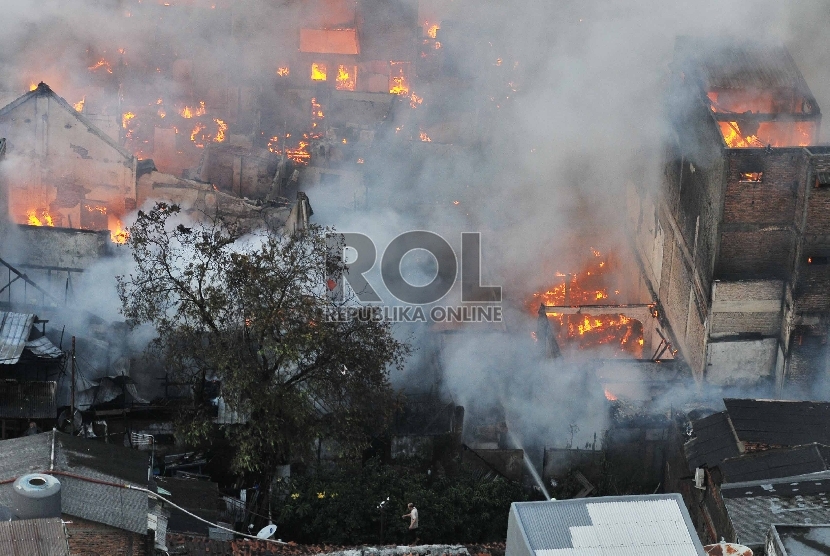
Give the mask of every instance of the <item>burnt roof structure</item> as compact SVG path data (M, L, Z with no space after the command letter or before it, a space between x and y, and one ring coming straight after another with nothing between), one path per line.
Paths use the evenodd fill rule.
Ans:
M730 39L715 40L692 37L681 37L676 40L675 54L684 71L691 72L699 79L706 90L717 89L790 89L808 97L815 102L805 79L789 52L783 45L741 42Z
M694 437L685 444L685 451L690 467L714 466L724 459L738 456L740 452L730 424L728 414L724 412L719 412L694 422Z

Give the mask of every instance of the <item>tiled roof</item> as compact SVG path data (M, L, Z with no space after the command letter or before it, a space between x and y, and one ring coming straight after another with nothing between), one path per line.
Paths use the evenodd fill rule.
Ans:
M830 446L830 402L791 401L745 399L723 399L731 422L740 441L744 442L783 446L794 446L808 444L815 442Z
M51 518L47 519L40 519L0 522L0 554L4 555L47 556L69 556L69 549L64 526L59 518Z
M684 450L689 465L692 469L706 465L710 467L716 466L724 459L740 455L736 438L732 431L727 413L721 412L692 422L692 428L693 438L685 443Z
M739 457L726 459L719 464L724 483L730 483L798 476L805 474L827 471L829 467L825 457L828 448L815 444L811 445L746 454Z
M512 548L513 553L529 553L538 556L564 556L595 555L606 551L647 555L668 554L698 556L703 554L702 546L694 533L694 528L679 494L628 496L543 502L513 503L509 523L507 551L511 552L511 542L526 542L526 549Z
M57 411L55 398L56 382L52 381L38 381L20 382L13 380L0 380L0 419L53 419L57 417Z

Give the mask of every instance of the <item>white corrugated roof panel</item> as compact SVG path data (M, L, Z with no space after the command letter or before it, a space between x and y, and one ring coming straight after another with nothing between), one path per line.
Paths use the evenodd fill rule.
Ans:
M642 556L670 554L680 556L700 556L704 551L696 535L681 497L675 494L665 495L631 496L514 504L512 509L528 546L523 552L543 556ZM508 555L519 553L508 548Z

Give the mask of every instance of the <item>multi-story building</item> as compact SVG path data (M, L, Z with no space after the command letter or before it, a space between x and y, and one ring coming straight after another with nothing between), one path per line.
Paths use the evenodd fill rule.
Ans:
M722 385L768 382L780 391L786 384L810 385L826 373L827 319L830 309L830 147L816 146L821 118L820 110L795 62L784 47L679 38L676 47L667 106L671 132L665 151L664 170L658 191L652 191L644 184L633 184L638 193L630 196L637 230L635 241L642 268L673 340L698 381Z

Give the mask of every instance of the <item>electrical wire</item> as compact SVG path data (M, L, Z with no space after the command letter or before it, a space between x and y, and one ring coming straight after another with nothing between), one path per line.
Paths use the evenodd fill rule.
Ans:
M125 483L118 483L96 479L62 471L53 470L51 471L42 471L39 473L67 477L84 481L123 489L140 491L155 499L159 500L200 521L213 527L227 531L240 536L254 540L269 542L281 545L288 545L289 543L280 540L266 539L251 535L239 532L229 528L209 521L176 504L170 500L148 489ZM18 477L10 479L0 480L0 485L14 482ZM122 512L123 510L123 496L122 498Z

